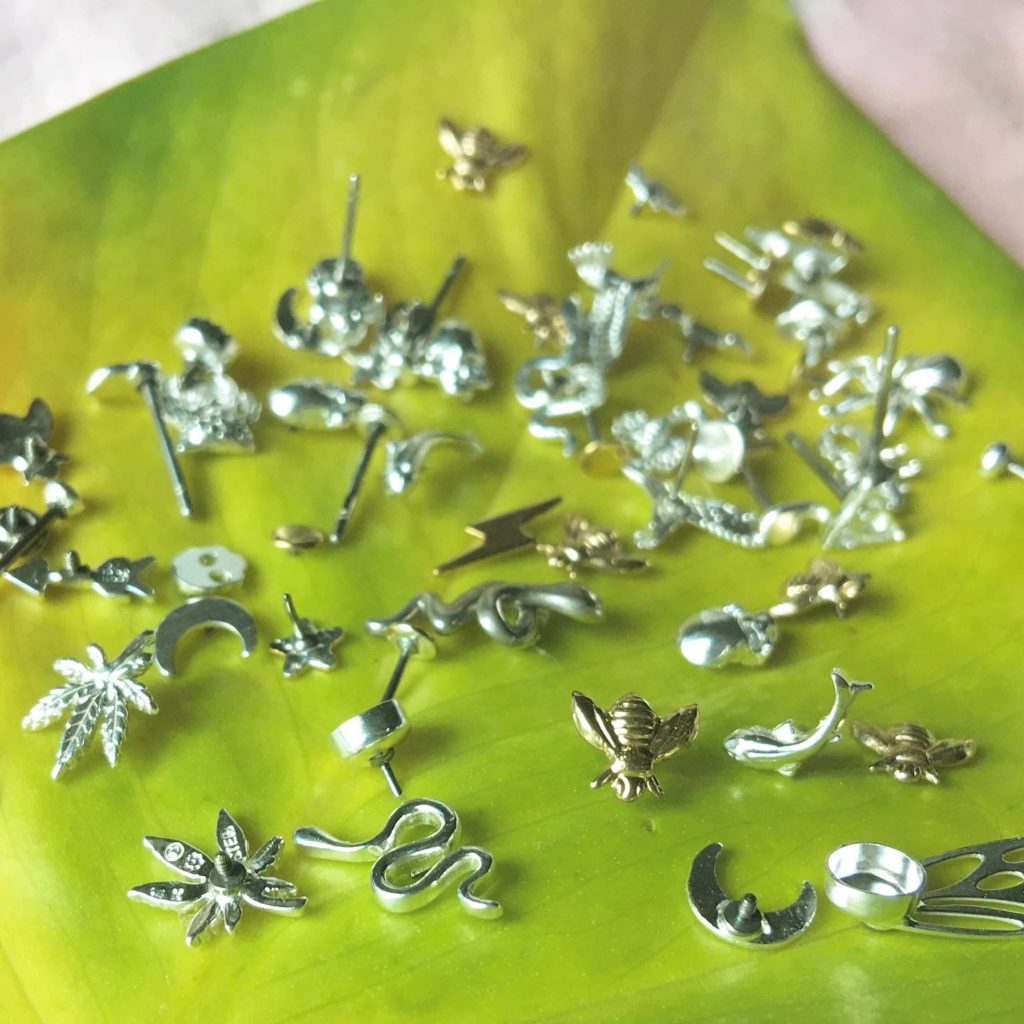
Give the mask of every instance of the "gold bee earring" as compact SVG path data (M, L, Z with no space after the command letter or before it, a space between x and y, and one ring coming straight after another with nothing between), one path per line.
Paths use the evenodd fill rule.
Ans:
M933 784L941 782L937 768L955 766L972 759L976 752L975 740L937 739L928 729L916 723L899 723L885 730L865 722L852 722L850 729L855 739L882 758L868 766L870 771L888 773L901 782L926 781Z
M697 734L699 723L698 704L689 705L662 719L646 700L634 692L623 695L606 711L581 692L573 691L573 720L581 736L608 757L610 765L591 782L591 788L597 789L609 782L617 798L627 802L635 800L646 790L657 796L662 796L662 789L653 769L657 762L673 755L693 741Z

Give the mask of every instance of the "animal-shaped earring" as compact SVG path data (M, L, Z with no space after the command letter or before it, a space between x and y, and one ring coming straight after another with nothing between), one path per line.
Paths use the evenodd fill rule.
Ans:
M0 464L7 464L20 473L26 485L36 478L47 480L55 478L67 456L49 446L48 441L53 428L53 417L48 405L41 398L35 398L31 403L24 418L0 412Z
M503 143L487 128L476 126L463 130L446 117L439 121L438 138L441 147L452 161L450 166L437 172L437 178L450 182L457 191L468 191L480 193L486 191L497 172L513 167L526 157L528 151L524 145Z
M706 351L739 351L748 358L753 358L753 351L747 339L737 332L720 332L695 318L678 305L657 302L657 315L664 320L675 325L679 330L684 344L682 359L685 364L692 364L700 354Z
M789 578L784 585L784 599L766 611L753 613L734 603L701 611L684 622L678 631L677 642L680 652L687 661L699 667L718 668L728 664L752 666L763 664L773 653L778 639L778 619L796 616L821 605L832 605L838 618L844 617L852 603L862 595L868 579L866 574L849 573L833 562L823 559L814 559L806 572Z
M630 211L631 216L637 216L646 209L654 213L663 212L678 218L686 215L687 209L680 201L665 185L649 176L637 164L631 164L624 179L634 198Z
M339 356L360 343L371 329L383 321L384 306L383 295L369 292L361 265L352 258L352 245L360 193L360 176L352 173L349 178L345 223L339 256L321 259L310 271L306 281L310 304L306 322L301 322L294 308L299 289L289 288L281 296L275 311L274 328L279 339L291 349L310 351L330 357Z
M76 551L70 550L65 553L61 567L51 569L45 559L34 559L2 573L6 579L30 593L41 597L50 586L91 586L94 591L106 597L131 597L152 598L154 590L141 580L141 575L155 560L151 555L135 560L122 557L109 558L94 568L82 563Z
M972 759L977 748L974 740L946 739L938 740L927 728L915 723L899 723L885 730L864 722L852 722L851 731L853 737L881 758L868 766L870 771L885 773L902 782L926 781L932 784L940 783L938 768L956 766Z
M835 694L832 706L826 715L810 730L797 725L790 719L772 728L753 726L736 730L725 739L723 745L728 755L744 766L760 770L775 771L786 777L793 777L807 760L830 744L840 739L840 731L850 706L858 695L873 688L872 683L848 681L839 669L832 669L831 679Z
M618 798L629 803L647 791L661 797L662 790L654 771L656 762L672 756L696 738L699 724L698 704L689 705L664 718L659 717L646 700L634 692L623 695L606 711L581 692L574 691L572 697L573 720L581 736L607 756L611 764L590 783L591 788L596 789L608 783Z

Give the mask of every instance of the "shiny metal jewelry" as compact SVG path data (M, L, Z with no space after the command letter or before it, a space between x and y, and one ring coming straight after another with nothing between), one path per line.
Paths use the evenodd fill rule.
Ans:
M582 569L591 569L624 573L643 570L648 567L648 561L629 555L615 530L595 526L579 514L571 514L564 520L562 540L554 544L541 542L536 543L536 549L546 560L549 566L565 570L571 579L575 580Z
M305 378L274 389L268 394L268 406L271 413L290 428L330 432L349 428L368 400L364 392L344 387L331 382L313 378Z
M43 493L46 509L43 513L29 520L24 514L18 515L10 514L12 521L23 525L16 538L12 540L0 556L0 573L10 568L15 562L40 544L55 521L76 515L82 511L83 504L77 493L67 484L58 480L48 480L43 487Z
M875 754L880 755L880 759L869 765L869 771L885 773L902 782L926 781L932 784L940 784L939 768L956 766L972 759L977 749L975 740L947 739L938 740L927 728L915 723L899 723L885 730L865 722L853 722L850 727L852 736Z
M127 894L130 899L163 909L192 914L185 937L186 945L193 946L222 925L230 935L241 919L244 905L280 914L293 915L301 913L307 902L292 883L263 874L274 864L284 844L282 836L274 836L251 855L243 830L225 809L219 812L216 830L218 853L212 858L187 842L154 836L144 836L143 845L163 864L189 881L158 881L135 886Z
M804 881L798 898L789 906L777 911L761 911L754 893L747 893L739 899L731 899L722 888L717 876L717 863L724 849L723 844L715 842L703 848L693 860L688 878L687 893L690 907L704 926L727 942L752 948L764 948L787 942L800 936L810 927L817 909L816 889L809 881Z
M985 478L994 479L1006 474L1011 474L1024 480L1024 463L1020 462L1004 442L994 442L986 447L981 456L979 467L980 474Z
M1010 938L1024 935L1024 888L1019 868L1024 848L1024 836L967 846L918 861L902 851L877 843L863 842L846 845L831 852L826 860L825 893L833 904L876 930L898 930L960 938ZM964 866L957 882L927 890L927 869L959 861ZM1008 875L1016 880L1002 885Z
M367 629L374 635L385 633L394 623L414 623L422 618L437 634L446 635L454 632L473 619L491 639L510 647L528 647L539 639L541 626L551 612L580 621L591 622L603 617L603 607L597 595L579 583L523 584L492 581L474 586L449 603L435 593L425 592L416 595L391 617L367 620Z
M491 870L494 860L489 852L479 847L460 847L461 823L456 813L440 801L422 798L402 805L393 812L382 830L375 836L362 843L346 842L316 828L304 827L294 832L294 842L313 856L352 862L375 861L370 880L374 895L385 909L398 913L415 911L432 902L459 879L458 898L464 910L476 917L492 919L502 915L499 902L481 897L476 891L478 884ZM402 837L415 830L421 832L425 825L433 830L430 834L416 840L403 842Z
M436 655L436 645L427 633L407 623L394 623L376 634L395 644L399 650L399 658L382 695L377 704L341 723L331 734L332 741L343 759L356 761L381 771L390 790L395 797L401 796L402 789L391 767L391 762L396 748L409 732L410 727L401 705L394 698L408 663L414 655L428 661Z
M155 662L160 672L167 677L176 674L175 653L178 643L185 634L199 627L203 627L208 632L211 626L221 627L235 633L242 642L242 657L249 657L257 647L258 633L255 619L242 605L230 599L222 597L197 597L189 600L171 611L162 619L155 632Z
M336 517L334 526L329 538L332 544L340 543L351 519L365 475L376 447L388 430L400 426L400 422L393 412L379 403L372 403L363 407L353 422L365 435L364 447L351 479L348 489Z
M36 478L54 479L68 456L49 447L48 441L53 428L53 416L47 403L39 398L34 398L25 416L21 417L0 412L0 465L7 464L20 473L26 485Z
M499 299L508 310L523 319L525 329L533 335L536 348L542 348L552 342L562 345L566 339L566 328L562 317L560 305L548 293L535 293L528 295L520 295L501 288L497 293Z
M286 551L293 556L316 547L323 543L325 539L323 532L314 527L301 524L284 524L274 529L272 539L275 547Z
M778 639L778 619L795 616L820 605L832 606L838 618L845 617L850 605L863 594L868 578L866 574L848 573L835 563L818 557L810 563L807 572L790 577L784 585L784 599L765 611L752 613L735 603L699 612L685 621L678 632L677 641L680 652L691 664L707 668L719 668L727 664L762 665L773 653Z
M337 656L332 649L344 638L345 632L342 627L319 627L312 620L298 616L291 595L286 592L283 596L284 608L293 628L292 636L274 639L270 644L271 650L284 656L283 673L289 679L305 671L310 667L324 671L333 669L337 664Z
M890 437L903 415L908 412L916 413L933 436L947 439L951 433L950 427L938 419L936 407L942 400L964 405L967 376L962 364L952 356L945 354L920 357L911 354L900 358L893 365L886 413L883 422L883 436ZM826 368L831 375L821 386L809 392L812 400L832 399L818 406L820 413L827 417L840 417L867 407L873 407L887 371L885 357L862 356L851 359L830 361Z
M745 337L736 332L720 332L690 315L679 305L658 302L657 307L657 316L673 324L680 330L684 344L682 359L685 364L692 364L699 355L706 351L718 352L735 350L740 352L748 358L753 358L753 350Z
M302 323L295 310L298 288L290 288L281 295L274 315L274 330L280 340L291 349L315 352L328 357L339 356L362 341L371 327L378 326L383 319L384 301L381 293L371 293L365 281L361 265L352 258L352 245L360 192L360 176L352 173L349 177L345 220L339 257L322 258L310 271L305 283L310 302L306 321Z
M4 554L24 537L35 525L39 517L35 512L23 506L15 505L0 507L0 555ZM26 555L35 547L42 543L44 537L38 536L32 544L21 549L21 555Z
M762 770L775 771L786 777L793 777L805 762L828 745L841 739L840 731L848 711L858 694L874 689L871 683L848 681L839 669L832 669L831 679L835 694L832 706L826 715L811 730L800 726L789 719L772 728L753 726L736 730L726 738L723 745L730 757L747 767Z
M625 177L625 183L635 198L630 209L631 216L637 216L646 209L654 213L663 212L678 218L686 215L687 209L680 201L665 185L649 176L637 164L630 164Z
M521 162L529 152L524 145L503 143L487 128L477 125L464 130L447 118L441 118L438 129L438 142L451 161L451 165L437 172L437 178L450 182L457 191L468 191L481 193L487 190L494 176L499 172L510 168Z
M769 440L763 428L766 420L780 415L788 410L790 403L789 396L783 393L765 394L751 380L743 380L727 383L705 370L699 374L699 386L705 400L731 423L738 426L750 443L764 444Z
M54 780L60 777L82 753L98 730L104 756L111 767L116 765L126 732L129 705L150 716L157 713L157 706L148 690L139 680L152 663L154 631L146 630L135 637L118 656L108 661L104 649L97 644L86 645L88 664L69 658L58 658L52 667L67 681L38 700L22 721L22 729L36 731L47 727L70 711L51 774Z
M244 557L220 545L187 548L172 559L171 570L178 588L184 594L193 595L224 591L239 587L244 581L247 565Z
M6 580L39 597L51 586L91 586L94 591L106 597L130 597L151 598L155 592L141 578L141 573L156 561L151 555L135 560L122 557L109 558L94 569L81 562L77 552L68 550L60 567L51 569L45 559L40 558L25 562L2 573Z
M444 445L460 448L472 455L479 455L484 449L483 445L475 435L445 431L428 431L414 434L399 440L387 441L384 446L385 462L383 475L385 491L390 495L403 494L413 486L424 466L428 455L436 447Z
M148 361L138 361L133 363L117 364L100 368L91 374L86 384L86 393L93 394L108 390L107 383L115 378L129 382L142 397L150 413L156 432L161 455L167 469L180 514L185 517L192 517L193 507L184 477L177 459L175 448L162 415L160 389L161 374L158 364Z
M478 561L525 547L537 547L538 539L522 530L526 523L558 505L562 501L561 497L554 497L544 501L523 507L480 521L475 522L465 527L465 532L482 542L475 547L437 566L432 572L437 575Z
M698 704L689 705L664 718L659 717L646 700L632 691L617 699L607 711L601 708L590 698L575 690L572 696L572 711L574 724L582 737L606 756L611 764L589 784L593 790L611 782L611 789L620 800L631 802L647 791L660 797L663 791L653 770L656 763L677 753L696 738L699 724Z

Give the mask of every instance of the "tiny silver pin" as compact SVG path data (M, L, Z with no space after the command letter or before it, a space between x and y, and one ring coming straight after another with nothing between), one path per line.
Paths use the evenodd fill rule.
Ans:
M980 459L979 470L982 476L992 480L1008 473L1024 480L1024 464L1011 451L1005 442L994 442L986 447Z
M82 510L83 504L76 491L67 484L58 480L48 480L44 486L43 494L47 509L35 518L31 525L27 526L0 556L0 572L5 571L24 555L41 542L55 521L76 515Z

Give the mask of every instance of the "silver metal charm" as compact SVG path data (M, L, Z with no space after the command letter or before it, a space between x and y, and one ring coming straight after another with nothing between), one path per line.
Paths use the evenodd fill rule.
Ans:
M337 664L337 656L332 649L344 638L345 632L342 627L319 627L312 620L298 616L290 594L284 593L283 600L285 610L293 628L292 636L274 639L270 644L271 650L284 656L283 673L289 679L305 671L310 667L324 671L333 669Z
M456 812L438 800L418 799L396 808L379 834L361 843L349 843L313 827L300 828L294 834L294 843L314 856L351 862L375 861L371 874L371 888L384 909L398 913L415 911L432 902L459 879L458 898L464 910L476 917L492 919L502 915L499 902L481 897L475 890L494 865L490 852L478 847L459 847L461 824ZM403 837L425 827L432 829L429 835L410 841L402 841Z
M526 157L528 150L524 145L503 143L488 129L479 125L463 130L446 117L439 121L438 138L440 146L452 161L451 165L437 172L437 178L450 182L457 191L485 192L497 172L513 167Z
M979 467L980 474L986 479L994 479L1008 473L1024 480L1024 464L1017 459L1004 442L994 442L986 447L981 456Z
M39 517L35 512L22 506L12 505L0 508L0 555L4 555L12 547L17 544L32 531ZM44 536L37 536L34 541L27 546L21 548L21 556L27 555L33 549L42 543Z
M459 321L447 320L442 322L434 332L419 345L414 353L413 372L419 380L436 383L447 395L470 399L476 392L489 389L492 384L482 346L476 334Z
M760 665L773 654L778 637L777 620L794 616L821 605L833 606L837 617L844 617L853 601L861 596L868 580L867 574L848 573L835 563L818 557L810 563L807 572L790 577L784 585L784 599L764 612L751 613L735 603L702 611L685 621L678 632L677 641L680 652L691 664L707 668L719 668L727 664Z
M88 585L96 592L106 597L129 597L152 598L154 590L141 580L141 573L156 561L151 555L135 560L119 557L109 558L94 569L80 561L77 552L70 550L65 553L63 566L51 570L45 559L33 559L3 573L6 579L36 596L42 596L48 587Z
M346 388L332 382L311 378L307 378L273 389L268 396L268 405L271 413L291 428L321 431L334 431L348 428L366 404L367 398L364 392Z
M690 364L704 351L712 351L717 352L735 350L740 352L748 358L753 358L753 351L748 341L738 332L719 332L689 314L679 305L658 302L657 315L662 319L677 326L685 343L682 356L683 363Z
M246 558L219 545L188 548L176 555L171 563L172 573L179 590L183 593L191 595L223 591L238 587L244 582L247 565Z
M677 710L664 719L657 715L649 703L637 693L630 692L617 699L607 711L599 707L592 699L578 691L572 693L572 718L580 735L609 758L610 766L591 781L590 788L597 789L608 783L616 796L622 801L631 802L647 791L658 797L664 794L653 769L657 762L674 755L696 738L699 725L699 709L696 703Z
M742 380L730 383L724 382L704 369L699 375L699 386L706 401L730 422L738 427L750 442L765 443L768 439L763 427L765 420L775 417L787 411L790 404L789 396L783 393L765 394L751 380Z
M661 182L649 177L636 163L628 167L625 182L635 198L629 211L632 216L638 216L645 208L655 213L662 212L678 218L686 215L687 209Z
M726 738L723 745L729 756L745 766L756 769L774 771L786 777L793 777L805 761L831 743L836 742L842 737L840 731L850 706L858 694L873 689L873 684L866 682L849 682L838 669L832 669L831 679L835 694L832 707L815 727L807 729L787 720L772 728L753 726L737 730Z
M473 618L490 638L509 647L527 647L537 642L542 624L551 612L586 622L598 620L603 614L603 607L597 595L579 583L521 584L491 581L474 586L449 603L435 593L424 592L417 595L391 617L367 620L367 628L374 636L383 633L397 622L413 623L422 618L438 634L445 635L455 632Z
M95 733L99 730L104 757L112 768L116 764L126 732L129 705L150 716L157 713L157 706L148 690L139 680L152 663L154 631L148 630L139 634L114 658L108 661L104 649L95 643L86 646L89 665L70 658L58 658L52 667L67 681L40 699L22 720L22 728L31 732L45 728L69 712L51 776L56 781L82 753Z
M0 412L0 464L10 465L21 474L26 485L36 478L54 479L68 456L49 447L48 441L53 428L53 417L48 405L41 398L35 398L31 403L24 418Z
M876 930L903 930L918 933L961 938L1012 938L1024 935L1024 882L1020 878L1024 836L966 846L918 861L902 851L878 843L860 842L837 848L826 859L825 893L833 904ZM927 890L927 869L959 861L963 867L958 881ZM1008 874L1015 880L1006 884Z
M951 432L949 426L937 418L935 407L941 400L965 405L966 372L958 360L947 354L919 357L911 354L898 359L892 367L887 407L883 423L883 436L892 436L900 418L908 411L916 413L933 436L947 439ZM832 375L821 387L810 391L812 400L832 399L818 407L822 415L828 417L844 416L861 409L874 406L885 379L887 369L885 357L862 356L851 359L828 362L827 370Z
M385 453L384 480L385 491L391 495L401 494L410 489L416 481L431 450L440 445L449 445L462 448L472 455L479 454L484 450L481 442L474 435L454 433L447 431L428 431L411 435L400 440L386 442L384 447Z
M160 908L192 914L185 938L187 946L195 945L221 925L230 934L240 922L244 905L281 914L294 915L301 913L307 902L292 883L264 874L274 864L284 844L282 836L274 836L251 855L243 830L225 809L219 812L216 830L218 853L212 858L187 842L154 836L144 836L143 845L163 864L189 881L157 881L133 887L127 894L130 899Z
M748 893L736 901L730 898L721 887L717 874L717 863L725 847L716 841L703 848L692 862L687 885L688 902L699 921L719 937L731 943L752 948L764 948L780 944L799 937L810 927L817 909L816 888L808 881L804 881L798 898L789 906L777 911L761 911L754 894Z
M49 480L44 484L43 493L46 509L42 514L36 515L16 506L8 507L19 511L6 513L7 525L0 528L0 535L11 538L0 556L0 572L7 570L19 559L41 544L53 523L60 519L71 517L82 511L83 503L75 490L60 480Z
M162 620L155 631L155 661L160 672L167 677L176 674L175 651L178 643L185 634L198 627L218 626L233 632L243 641L242 657L249 657L257 647L258 635L256 623L253 617L243 606L232 600L222 597L203 597L190 599L170 612Z
M309 273L305 284L309 299L309 309L306 321L302 323L294 308L299 289L291 287L280 296L274 316L274 330L280 340L291 349L314 352L329 357L339 356L360 343L371 328L380 324L383 319L384 301L381 293L371 293L365 283L362 267L351 255L360 190L360 176L352 173L349 178L346 212L340 255L320 260Z
M435 656L436 647L429 635L417 628L405 623L395 623L377 634L395 644L399 650L399 658L379 702L370 708L342 722L331 734L331 738L342 757L347 760L354 760L381 771L390 790L395 797L401 796L402 789L391 767L391 762L397 746L409 732L410 726L399 702L394 698L409 661L414 655L428 661Z
M562 502L561 496L553 498L527 506L484 520L475 522L465 527L465 532L482 542L475 547L437 566L432 572L437 575L493 556L527 547L537 547L537 539L523 530L523 525Z

